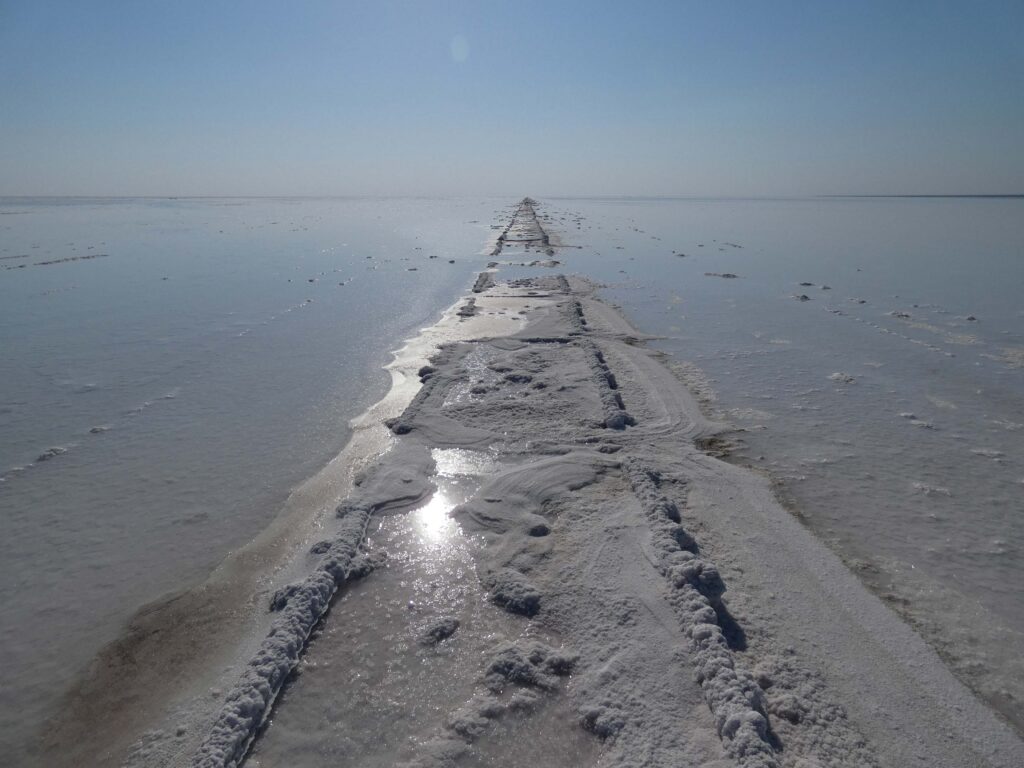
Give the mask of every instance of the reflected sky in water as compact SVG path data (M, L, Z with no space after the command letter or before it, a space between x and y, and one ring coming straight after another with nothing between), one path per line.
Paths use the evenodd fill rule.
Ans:
M476 451L465 449L432 449L431 453L436 465L437 476L445 478L450 478L462 475L482 475L492 473L497 469L496 453Z
M432 456L436 465L436 473L433 480L438 489L425 504L409 513L413 529L430 556L437 557L439 547L451 543L453 538L460 534L460 527L450 516L451 511L470 497L477 487L479 477L496 472L499 466L494 453L462 449L432 449Z
M476 257L498 204L490 201L254 200L0 200L0 266L0 279L0 513L6 525L0 548L0 654L11 663L5 693L15 705L0 711L0 753L17 765L25 732L44 720L43 710L102 645L114 639L136 607L202 579L228 552L245 544L280 512L285 497L337 454L349 437L348 422L384 394L390 378L382 368L399 342L430 322L459 295L484 257Z
M442 544L458 532L458 527L454 520L449 516L450 511L456 506L452 492L440 487L425 505L410 513L415 523L415 530L419 533L424 544L429 546Z

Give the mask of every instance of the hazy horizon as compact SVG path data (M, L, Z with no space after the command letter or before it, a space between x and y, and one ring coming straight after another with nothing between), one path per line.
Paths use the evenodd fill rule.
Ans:
M6 74L0 88L0 196L438 196L467 195L739 197L845 195L1019 195L1024 187L1024 59L1018 40L1024 6L1013 2L827 5L652 3L642 5L520 2L513 5L386 3L363 6L319 1L288 9L260 1L233 8L190 2L164 6L0 1L0 58Z
M234 194L214 195L192 194L179 195L165 194L128 195L102 194L0 194L0 199L15 200L208 200L235 199L270 200L389 199L436 199L519 198L521 191L482 195L434 194L326 194L319 195L285 194ZM597 195L583 193L573 194L546 195L531 193L530 197L539 197L549 200L690 200L698 201L707 200L735 201L750 200L795 200L875 198L889 198L1010 199L1024 198L1024 193L881 193L790 195L648 195L609 194Z

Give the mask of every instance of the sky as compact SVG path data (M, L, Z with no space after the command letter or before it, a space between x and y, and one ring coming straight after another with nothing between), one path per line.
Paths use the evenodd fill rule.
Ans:
M631 195L1024 194L1024 0L948 2L821 0L817 2L642 1L394 2L177 0L0 0L0 195Z

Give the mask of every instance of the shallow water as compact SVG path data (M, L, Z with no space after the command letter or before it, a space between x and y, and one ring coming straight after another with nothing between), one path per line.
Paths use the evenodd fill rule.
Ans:
M545 765L587 765L599 751L599 740L575 726L578 717L561 693L530 700L530 705L486 722L486 737L464 745L447 727L461 707L472 707L485 690L481 682L496 644L537 631L489 602L478 578L474 550L483 543L465 533L448 513L475 493L482 477L500 470L495 453L455 449L434 449L436 494L412 512L380 516L373 521L364 546L372 557L386 556L386 564L364 581L347 586L332 608L330 616L314 634L296 676L285 689L247 764L261 768L276 766L319 766L330 763L376 766L415 765L449 739L464 749L459 765L499 768L535 761ZM458 629L440 642L424 642L424 633L440 619L457 619ZM507 703L516 686L509 685L501 699ZM522 735L529 725L529 739Z
M203 579L228 552L248 542L274 518L292 488L317 472L345 444L350 420L382 396L389 379L382 369L391 350L456 299L485 259L478 255L503 200L62 200L0 199L0 203L0 492L0 605L0 652L8 667L0 700L0 752L15 756L63 689L140 605Z
M1 651L10 664L0 702L0 749L14 757L63 688L141 604L202 579L229 551L246 543L275 517L290 489L317 472L348 440L347 422L385 392L387 352L453 301L488 257L477 255L506 201L334 200L0 200L0 484ZM773 473L793 508L941 651L960 675L1002 711L1019 719L1024 691L1024 531L1022 442L1024 438L1024 200L550 200L544 208L568 248L557 250L565 269L596 277L641 329L665 336L655 345L698 366L719 398L711 407L740 429L738 458ZM431 508L383 522L380 536L413 541ZM309 741L308 759L355 746L326 729ZM275 726L285 745L302 741L301 725L291 736L285 718L308 697L296 695ZM471 561L454 549L449 559L408 559L408 568ZM398 732L382 752L384 763L410 747ZM392 615L404 625L405 588L395 585ZM274 765L271 738L254 757ZM479 588L467 570L453 588ZM433 514L438 533L453 524L442 514ZM37 264L99 253L105 257ZM460 597L476 611L479 594Z
M639 329L666 337L654 345L698 366L718 397L711 409L740 429L738 459L764 469L781 482L780 492L813 530L832 544L874 589L911 620L965 680L1020 727L1024 721L1024 369L1024 199L888 199L795 200L556 200L548 211L579 251L563 250L566 267L607 282L606 296L622 304Z

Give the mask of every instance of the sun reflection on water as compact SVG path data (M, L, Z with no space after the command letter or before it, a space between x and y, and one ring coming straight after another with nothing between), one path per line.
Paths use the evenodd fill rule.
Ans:
M449 516L449 512L457 505L445 488L439 488L434 494L428 503L414 512L414 520L423 537L428 543L439 544L450 538L457 530L457 525Z
M431 453L436 465L438 476L448 478L461 476L484 475L492 473L497 469L497 462L494 454L465 449L432 449Z
M450 516L450 512L472 494L478 484L474 478L494 472L498 469L495 453L461 449L432 449L432 454L436 467L435 474L432 480L438 488L428 502L411 513L411 520L423 542L432 552L431 557L437 557L437 548L451 544L460 531L458 523Z

